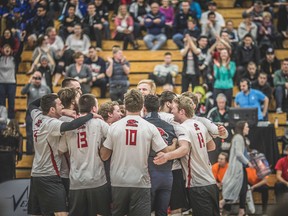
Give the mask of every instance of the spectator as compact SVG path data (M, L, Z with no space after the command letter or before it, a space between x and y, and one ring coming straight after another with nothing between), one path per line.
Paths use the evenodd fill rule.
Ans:
M188 34L185 37L185 47L180 51L183 58L182 80L182 93L188 91L189 86L191 83L192 87L192 91L193 90L195 86L199 85L199 76L198 57L197 57L200 53L201 51L196 46Z
M258 77L257 80L253 81L252 84L252 88L260 91L265 95L267 96L270 101L272 98L272 89L267 80L267 74L263 72L260 72Z
M220 51L220 61L214 60L214 80L215 78L213 94L214 96L214 100L215 102L217 96L219 93L223 93L227 98L227 106L231 106L233 94L233 86L234 88L233 78L235 74L236 70L236 66L234 61L230 61L230 57L228 51L224 49Z
M102 48L102 34L103 24L102 24L100 16L96 13L96 8L94 4L93 3L89 3L87 10L88 12L83 21L83 30L84 34L89 35L90 35L90 39L95 40L96 40L96 46L100 48Z
M89 66L85 64L84 63L84 56L81 52L77 52L73 55L75 62L75 63L70 65L67 70L66 73L66 77L69 77L74 78L80 82L83 94L92 92L91 91L90 83L92 80L92 74Z
M68 8L67 13L62 20L61 23L59 31L59 35L61 36L63 40L66 40L67 37L74 32L74 28L75 24L77 24L81 23L81 19L75 14L75 10L76 10L74 5L70 5Z
M150 4L147 4L145 0L138 0L136 1L130 5L129 10L130 14L133 18L134 24L134 35L136 39L138 39L142 36L141 31L146 31L146 28L144 22L145 15L149 13L151 9L149 5Z
M165 15L165 34L167 35L168 39L171 39L172 37L172 29L174 17L174 10L172 6L170 5L169 4L169 0L162 0L162 4L160 8L160 12Z
M27 25L27 30L30 38L36 36L37 39L40 35L46 34L45 33L46 29L49 27L53 27L54 25L54 21L47 16L47 10L45 6L40 5L38 6L37 7L37 14ZM28 39L29 41L29 38Z
M129 87L130 84L128 80L128 76L130 72L130 65L126 58L123 54L122 50L118 47L113 47L112 51L113 55L113 57L107 57L108 65L106 70L106 74L108 78L109 76L110 93L110 97L112 101L116 101L119 100L123 101L124 97L124 95L127 91Z
M252 62L249 62L247 66L247 70L243 77L243 78L248 79L251 83L256 80L257 80L258 76L258 72L257 67L255 63L251 61Z
M115 30L113 38L118 41L124 41L123 48L123 50L127 50L128 44L130 43L133 47L135 50L139 48L139 46L135 40L134 38L133 31L133 19L129 14L127 10L127 6L125 5L120 5L119 7L117 16L115 18Z
M14 108L15 104L16 86L16 76L17 66L20 62L20 57L23 50L23 42L24 38L22 36L21 38L20 45L19 49L17 53L12 54L12 49L9 44L4 44L2 52L0 56L0 105L5 106L6 104L6 99L8 99L8 118L10 119L14 119L15 117L15 112Z
M1 134L2 130L6 128L7 122L7 110L5 106L0 105L0 132Z
M18 38L13 36L13 34L11 30L9 29L5 29L3 32L3 34L1 38L0 39L0 49L2 49L4 44L9 44L12 49L12 53L17 53L20 45Z
M250 34L252 37L253 41L257 41L257 36L258 30L257 26L253 21L252 23L252 18L250 14L243 13L242 15L243 21L239 24L238 29L239 40L242 41L244 37L248 34Z
M105 36L106 39L110 39L110 32L109 17L109 12L106 6L103 4L103 0L96 0L94 1L96 9L96 14L100 17L102 25L103 25Z
M267 178L262 179L258 178L255 168L246 168L248 183L251 187L251 191L253 192L257 192L261 193L262 203L262 214L264 215L266 214L268 201L269 195L269 188L267 184Z
M217 9L217 3L213 1L209 1L207 4L208 6L208 10L206 12L202 13L200 22L201 24L202 25L207 24L208 20L208 15L210 12L214 12L216 17L215 18L216 22L221 26L221 28L225 27L225 21L223 17L220 13L216 11Z
M228 168L228 163L229 159L228 158L228 154L225 152L221 152L218 156L218 162L212 165L212 171L216 181L216 183L219 189L222 189L222 181L225 174Z
M141 93L143 96L151 94L156 94L156 86L154 81L150 79L143 79L145 80L140 80L138 84L137 83L137 88Z
M211 109L207 115L207 119L208 118L213 122L218 123L216 122L222 123L226 126L229 121L229 117L228 114L229 112L229 108L226 104L227 100L226 96L222 93L219 93L216 98L216 106Z
M190 4L190 10L196 14L196 17L197 23L200 18L201 18L202 12L201 8L199 3L194 0L189 0Z
M19 126L17 120L13 119L8 123L7 128L2 131L0 135L0 165L1 163L0 170L0 183L16 178L16 164L17 162L22 160L22 151L23 137L19 130Z
M257 90L251 88L251 85L249 80L245 79L241 79L240 84L240 86L241 92L238 93L235 98L235 107L244 107L242 108L248 107L257 108L258 110L258 120L263 120L267 113L269 101L268 97L267 97L261 92ZM263 110L261 112L261 104L264 102Z
M74 33L68 36L68 37L65 44L66 44L67 48L64 53L64 55L65 65L68 66L72 63L73 63L73 54L76 52L81 52L85 55L84 56L88 55L90 44L90 38L85 34L83 34L81 24L75 24L74 27Z
M63 7L62 13L59 19L60 20L62 20L65 15L66 17L67 13L68 8L69 10L70 5L76 6L75 7L75 15L76 15L81 19L83 19L85 16L87 12L87 7L86 3L81 0L68 0Z
M198 62L200 74L202 77L203 82L207 84L209 90L212 90L213 86L212 88L213 77L211 73L212 69L212 57L209 51L208 40L208 39L206 36L202 35L198 38L197 43L198 41L198 47L196 48L200 49L201 52L200 53L197 57L198 57Z
M275 167L276 173L277 182L274 187L275 191L276 200L278 203L281 202L284 197L284 194L288 192L288 155L287 155L284 157L280 158L277 162Z
M222 30L220 33L220 40L221 38L223 42L224 41L230 48L228 49L230 56L231 60L234 61L235 61L235 54L238 43L233 43L230 41L230 37L228 32L226 30Z
M177 76L178 72L178 65L174 64L172 64L172 55L170 52L166 52L164 55L164 63L162 64L156 65L154 68L154 72L149 74L149 79L153 80L157 86L162 86L164 91L167 90L173 91L174 81L175 83L175 77Z
M252 19L252 21L256 24L258 28L261 26L263 18L264 6L262 1L255 1L253 6L248 9L245 11L244 12L244 13L249 14L251 15Z
M238 34L236 29L234 29L234 24L232 20L227 20L226 24L226 28L225 29L229 35L230 42L233 44L237 44L239 41Z
M207 16L208 16L208 21L204 24L202 25L202 29L201 31L203 35L207 36L210 40L211 43L213 43L220 34L222 26L216 22L216 16L214 12L209 12Z
M153 50L157 50L161 48L165 43L167 39L166 35L164 34L165 22L165 17L159 10L159 4L155 2L151 4L151 12L149 12L146 16L144 20L145 26L147 29L147 36L146 34L143 40L148 48L148 49Z
M97 86L95 87L100 87L101 92L100 96L101 98L105 98L106 96L107 82L106 75L106 64L104 60L100 57L99 57L97 53L97 49L95 47L91 46L89 49L89 59L88 57L85 61L85 64L89 65L92 73L92 87Z
M274 45L279 44L276 39L279 37L276 34L276 30L272 22L273 21L272 18L271 14L268 12L264 12L263 15L263 19L262 24L259 28L258 43L259 46L262 51L261 53L265 53L266 49Z
M220 210L224 207L225 203L230 202L234 203L239 199L240 205L239 209L238 216L242 216L245 215L245 207L247 188L248 181L247 180L247 175L245 167L247 166L252 167L252 165L249 161L247 153L247 145L245 139L249 132L249 127L247 122L243 121L236 122L235 133L231 141L231 145L229 161L229 165L222 182L223 182L222 192L223 198L220 202Z
M26 24L23 16L21 12L21 8L17 8L19 7L13 9L13 15L11 17L7 17L6 20L6 28L11 29L13 36L17 37L20 41L21 33L24 31L26 31Z
M23 16L24 21L31 21L31 19L32 19L36 16L37 12L37 8L38 4L37 0L29 0L28 3L27 7L24 9Z
M42 76L41 72L37 71L36 70L30 78L29 83L24 86L21 91L21 95L27 95L27 105L28 105L35 100L47 94L51 93L51 91L48 86L41 84ZM26 124L26 154L31 155L32 155L34 151L33 144L33 138L32 119L30 113L27 108L25 120Z
M288 39L288 7L287 5L283 5L279 7L279 10L277 14L277 29L280 34L281 32L282 40L287 39Z
M281 70L277 70L275 73L273 82L274 82L275 91L276 105L276 112L278 113L282 113L284 105L287 109L288 112L287 102L288 100L288 92L287 94L288 88L288 59L286 58L282 61Z
M258 47L254 45L252 36L249 34L247 34L243 39L241 45L238 46L236 51L236 55L237 73L237 78L239 81L241 77L243 77L244 72L247 65L250 61L254 61L257 66L258 67L260 60L260 53Z
M273 48L269 48L266 50L266 54L264 60L263 58L260 64L261 71L265 72L267 74L268 78L268 82L272 88L274 85L273 80L275 71L279 70L281 67L281 63L277 58L275 55L274 50Z
M183 35L186 36L187 34L191 37L194 42L196 42L199 37L201 33L201 31L197 26L196 20L192 19L189 19L192 17L189 17L188 21L187 19L187 28L184 30ZM185 44L181 45L183 47L184 45Z
M184 31L187 27L187 20L190 19L196 19L196 17L195 13L190 10L189 7L189 2L185 1L183 1L182 4L182 9L177 13L176 13L173 24L173 40L179 49L181 49L184 47L183 40L185 36L184 33Z
M49 65L52 67L52 72L54 72L55 66L55 62L53 56L53 52L49 45L48 37L47 35L43 35L38 38L38 45L34 50L32 56L32 60L33 62L31 68L28 72L28 74L31 74L38 64L39 63L42 56L45 55L48 60Z

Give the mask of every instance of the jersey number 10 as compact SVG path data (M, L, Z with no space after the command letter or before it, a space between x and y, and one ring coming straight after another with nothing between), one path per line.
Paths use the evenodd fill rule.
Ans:
M126 129L126 145L129 145L136 146L137 134L137 130L132 130Z

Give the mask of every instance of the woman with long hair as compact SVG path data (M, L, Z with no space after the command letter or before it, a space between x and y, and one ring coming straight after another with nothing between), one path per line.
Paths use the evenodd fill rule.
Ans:
M11 29L5 29L3 32L3 34L0 39L0 47L2 50L3 45L8 44L11 46L12 50L13 53L17 53L18 50L20 46L19 40L15 37L14 37L12 32Z
M235 74L236 70L236 66L235 62L231 61L230 62L230 57L229 53L227 49L222 49L220 52L220 56L219 61L215 60L214 61L214 80L215 78L213 94L214 96L214 101L216 101L216 98L219 93L223 93L227 98L227 106L231 106L233 94L233 86L234 88L233 78Z
M130 43L133 47L134 49L138 49L138 47L139 47L134 38L133 32L134 28L133 18L132 18L127 10L127 6L125 5L120 5L119 7L117 16L115 18L115 23L116 29L114 33L114 40L120 41L124 41L123 48L123 50L127 50L128 44Z
M236 123L235 129L235 133L232 139L231 144L229 161L229 165L222 182L223 183L222 192L223 198L220 202L220 209L222 209L226 203L235 203L239 198L239 202L240 207L239 209L238 216L245 215L245 207L247 188L248 183L246 169L247 166L252 167L251 163L249 162L247 150L247 146L245 137L249 134L249 124L245 121L240 121Z
M23 139L22 135L19 130L18 120L13 119L8 123L7 128L3 130L0 134L0 183L4 181L10 180L15 178L16 176L16 161L20 161L22 158L22 149Z

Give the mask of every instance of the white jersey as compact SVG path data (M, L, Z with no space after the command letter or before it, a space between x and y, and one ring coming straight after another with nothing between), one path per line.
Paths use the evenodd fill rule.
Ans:
M178 139L179 140L184 140L190 142L190 141L187 130L180 124L174 121L174 115L170 113L162 112L160 112L158 113L161 119L173 125L174 129L175 132ZM176 159L173 161L172 170L175 170L182 169L180 161L177 159Z
M113 151L111 158L111 165L110 169L111 185L115 187L128 187L147 188L151 188L151 183L148 171L148 158L151 147L155 152L159 152L167 146L156 127L139 116L133 115L129 115L124 118L112 124L109 129L107 137L103 145L107 148Z
M189 119L181 124L190 131L188 131L189 134L191 146L189 153L185 157L181 158L181 162L183 166L184 174L185 172L186 186L187 188L211 185L216 183L215 179L213 175L211 165L209 159L207 150L206 143L210 141L211 139L206 128L202 123L197 121L193 119Z
M226 129L226 134L223 136L219 136L218 127L218 126L209 119L205 118L206 117L201 117L194 115L192 119L193 119L202 123L207 129L210 135L214 138L219 137L223 139L226 139L228 137L228 133Z
M70 181L70 189L73 190L86 189L99 187L103 185L107 182L104 168L104 164L99 155L98 152L100 145L106 137L109 128L108 124L103 121L99 119L91 119L82 126L76 130L72 131L66 132L66 139L64 143L62 139L58 149L62 152L65 152L69 151L70 157L70 173L69 177Z
M68 158L63 154L61 155L61 159L60 176L62 178L69 178L70 166L69 168L70 163L69 162L69 158ZM62 121L66 122L70 122L75 119L74 118L67 116L63 116L59 119ZM63 140L70 138L70 140L73 140L77 138L78 137L71 137L71 136L66 138L66 134L65 134L61 137L59 147L60 149L60 145L62 141L63 143Z
M59 171L61 163L61 159L58 153L58 147L61 134L60 129L61 125L63 122L55 118L50 117L42 114L41 110L36 109L32 110L31 115L33 122L33 138L34 144L35 154L33 162L31 176L35 177L48 176L60 175Z

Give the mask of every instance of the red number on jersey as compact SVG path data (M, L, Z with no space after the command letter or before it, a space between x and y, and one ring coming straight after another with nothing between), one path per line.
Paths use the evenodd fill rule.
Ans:
M87 137L86 135L86 131L79 132L78 130L77 137L77 147L80 148L84 148L88 147L88 143L86 137Z
M201 148L205 147L205 144L203 136L201 132L199 133L197 133L197 135L200 147Z
M36 143L37 141L37 134L38 130L35 130L33 134L34 140Z
M132 130L126 129L126 145L132 145L136 146L137 132L137 130Z
M194 123L194 126L196 131L200 130L198 124Z

